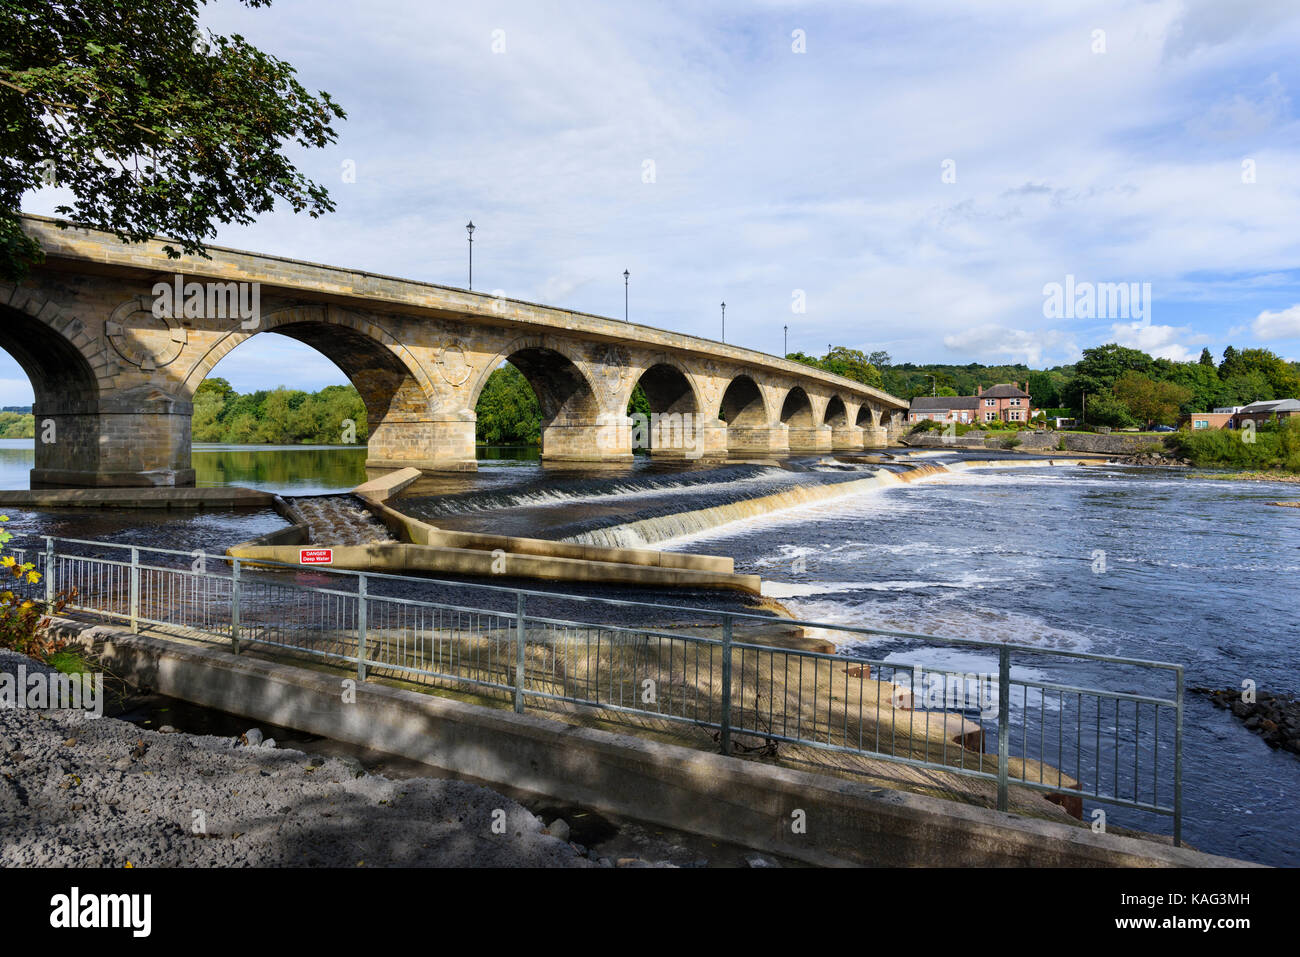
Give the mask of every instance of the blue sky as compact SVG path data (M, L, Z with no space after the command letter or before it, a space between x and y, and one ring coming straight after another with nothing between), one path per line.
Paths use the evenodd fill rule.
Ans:
M652 325L717 339L723 300L727 301L727 341L779 354L786 324L792 349L821 352L830 343L889 351L896 361L1069 363L1086 347L1112 340L1178 359L1255 344L1300 359L1300 133L1294 99L1300 72L1300 5L1286 2L1033 2L647 3L478 2L460 6L396 1L277 0L268 11L217 0L203 14L213 30L238 33L295 65L306 86L327 90L349 111L336 146L298 156L304 173L330 187L339 211L320 221L277 210L250 228L224 229L219 244L453 285L465 284L465 221L475 220L475 288L600 314L622 316L622 270L630 269L632 317ZM285 338L267 334L236 349L214 371L244 391L279 384L312 389L344 379L327 359ZM1077 282L1150 283L1153 303L1148 317L1050 318L1043 314L1045 284ZM30 402L30 388L15 362L0 356L0 405ZM26 210L52 213L58 193L29 194ZM355 162L356 182L342 181L346 161Z

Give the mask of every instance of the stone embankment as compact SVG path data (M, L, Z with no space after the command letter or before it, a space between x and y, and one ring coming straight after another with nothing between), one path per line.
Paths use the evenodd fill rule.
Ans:
M1193 690L1207 695L1217 707L1229 710L1242 721L1245 727L1261 736L1270 747L1286 750L1300 756L1300 700L1288 696L1259 692L1253 702L1244 700L1241 689L1214 690L1199 688Z
M912 447L964 449L976 448L1005 449L1011 447L1020 452L1048 453L1056 451L1105 455L1135 455L1149 452L1154 447L1164 445L1162 439L1156 436L1127 433L1096 434L1092 433L991 430L987 431L973 431L946 439L940 432L929 432L907 435L901 440L903 445Z

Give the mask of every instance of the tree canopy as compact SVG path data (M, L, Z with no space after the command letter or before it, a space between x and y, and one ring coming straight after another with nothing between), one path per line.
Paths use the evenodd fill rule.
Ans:
M163 247L173 259L183 254L203 255L219 223L247 224L280 201L315 218L335 208L325 188L307 179L286 156L285 146L322 147L337 139L331 122L346 115L325 91L312 94L297 80L293 66L252 46L241 35L224 36L200 29L197 15L207 0L153 0L144 4L122 0L3 0L0 4L0 230L0 279L19 279L42 254L17 219L23 195L40 187L57 185L71 191L73 201L56 209L77 224L112 232L125 242L140 242L159 234L171 240ZM250 7L269 6L271 0L240 0Z

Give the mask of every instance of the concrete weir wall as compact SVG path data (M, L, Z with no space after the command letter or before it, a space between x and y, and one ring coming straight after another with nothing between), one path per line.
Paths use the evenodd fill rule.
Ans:
M826 866L1241 866L1243 862L1052 822L1033 820L920 795L885 790L834 777L821 776L371 683L359 683L354 704L343 703L339 676L199 647L58 619L55 631L100 654L106 665L128 680L189 701L417 760L452 773L620 815ZM803 833L792 833L790 823L801 810L807 823Z
M490 534L445 531L388 507L386 501L421 477L419 469L406 468L362 484L353 491L400 541L339 547L327 542L310 542L306 527L286 504L278 501L277 510L295 525L228 548L228 555L245 560L299 564L299 546L331 547L331 567L374 572L428 572L481 577L519 577L545 580L659 586L677 586L730 589L759 594L761 586L759 575L735 575L733 558L672 553L648 549L614 548Z

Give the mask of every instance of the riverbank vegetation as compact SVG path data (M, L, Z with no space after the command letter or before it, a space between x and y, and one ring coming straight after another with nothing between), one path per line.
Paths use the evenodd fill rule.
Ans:
M366 409L360 395L351 384L328 386L315 393L281 387L244 394L237 393L224 378L214 377L205 380L195 393L192 432L193 441L246 444L343 444L364 443L368 435Z
M975 394L978 389L1001 383L1027 383L1034 407L1081 419L1090 425L1117 428L1175 424L1181 415L1275 399L1300 398L1300 363L1290 362L1265 349L1226 348L1218 363L1206 348L1196 361L1176 362L1112 343L1083 350L1082 357L1077 363L1036 370L1022 364L997 366L891 363L887 353L872 353L880 365L884 390L906 399L933 394L950 396Z
M1281 424L1267 423L1260 425L1253 433L1245 430L1201 430L1178 433L1170 436L1169 441L1179 455L1191 461L1194 466L1203 468L1216 467L1262 472L1281 471L1300 474L1300 419L1290 419Z

